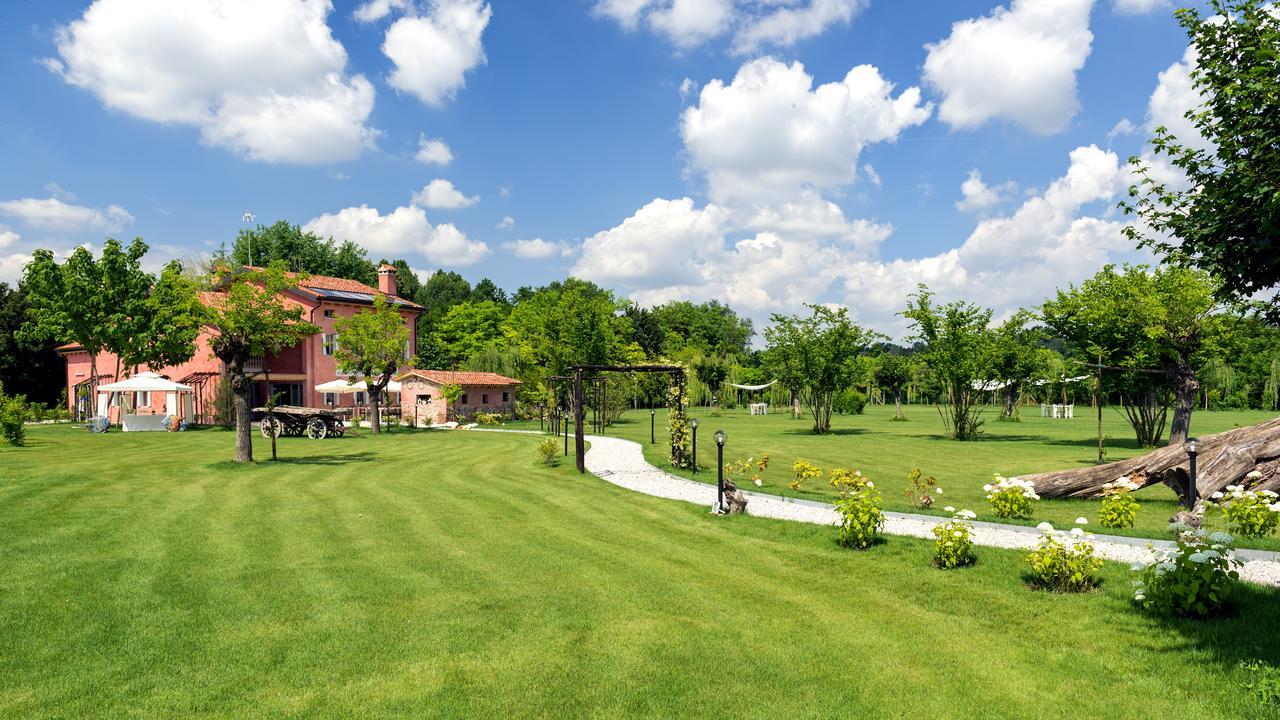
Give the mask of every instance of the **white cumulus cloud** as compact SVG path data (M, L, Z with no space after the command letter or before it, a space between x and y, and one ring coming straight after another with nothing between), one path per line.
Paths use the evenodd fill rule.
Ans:
M53 197L45 199L27 198L0 202L0 215L13 218L30 227L43 230L73 233L87 231L118 232L133 221L134 217L122 207L113 204L103 210L72 204Z
M409 0L368 0L354 10L353 17L357 20L364 23L376 22L388 16L394 11L404 12L412 7Z
M1143 14L1170 7L1170 0L1114 0L1113 4L1117 12L1124 14Z
M58 58L44 61L64 80L94 93L106 106L151 121L195 126L206 144L226 148L246 158L264 162L323 163L350 160L374 143L378 132L365 124L374 104L374 87L361 75L346 75L347 53L325 22L331 7L329 0L309 0L174 2L170 0L95 0L79 19L57 30Z
M848 24L857 12L867 5L868 0L597 0L593 9L597 15L611 19L629 32L643 26L665 39L678 49L687 50L726 35L731 35L730 49L737 54L751 54L766 46L787 48L802 40L822 34L833 25Z
M729 85L717 79L702 87L698 104L684 110L681 125L682 136L693 167L706 174L711 198L719 203L734 199L755 200L783 195L793 196L807 188L827 188L851 183L857 174L858 156L867 144L894 140L905 128L923 123L931 114L931 105L921 101L919 88L911 87L894 96L893 86L871 65L853 67L842 80L813 87L814 80L798 61L787 65L773 58L762 58L744 64Z
M432 0L428 14L407 15L396 20L387 30L382 49L395 66L387 80L391 86L416 97L428 105L440 106L452 98L465 83L466 73L486 61L482 40L483 33L492 15L490 5L482 0Z
M515 223L515 219L510 216L504 216L496 225L497 229L508 230L514 227Z
M428 139L420 135L418 151L415 156L416 160L425 164L432 164L442 166L448 165L453 159L452 151L442 139Z
M980 171L976 169L971 169L968 176L961 186L962 199L956 202L956 208L965 212L981 212L989 209L1001 203L1016 189L1016 185L1011 181L995 186L988 185L982 178Z
M538 238L532 239L519 239L503 244L503 248L517 257L528 259L547 259L555 257L568 257L572 252L571 247L562 241L558 242L553 242Z
M450 181L438 178L431 181L420 191L413 196L412 201L414 205L430 208L441 209L454 209L468 207L478 202L479 198L475 196L467 196L455 188Z
M0 229L0 250L21 240L21 236L17 233L13 231L5 229Z
M366 248L377 255L421 257L435 264L461 266L471 265L484 259L492 252L484 242L471 239L452 224L432 225L421 207L399 207L383 216L376 208L363 205L357 207L349 207L332 214L324 214L309 221L303 226L303 230L340 241L349 240Z
M948 37L928 46L923 75L926 82L943 96L938 117L956 129L972 129L997 118L1012 121L1037 134L1052 134L1063 130L1079 110L1076 75L1091 52L1092 35L1089 29L1089 15L1095 0L1014 0L1009 8L998 7L988 16L955 22Z

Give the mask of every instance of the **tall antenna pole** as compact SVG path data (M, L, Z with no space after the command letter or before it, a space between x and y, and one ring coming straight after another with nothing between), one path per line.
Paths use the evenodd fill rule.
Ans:
M251 227L255 220L254 212L247 211L242 214L242 220L246 225L247 227ZM253 265L252 244L252 233L250 233L246 236L248 243L249 265Z

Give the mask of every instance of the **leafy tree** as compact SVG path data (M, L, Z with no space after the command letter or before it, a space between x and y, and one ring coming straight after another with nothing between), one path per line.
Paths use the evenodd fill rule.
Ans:
M1185 112L1200 137L1176 137L1167 127L1158 127L1151 142L1156 157L1165 159L1184 176L1170 183L1165 172L1138 157L1129 159L1139 178L1129 191L1132 201L1120 204L1125 211L1137 215L1143 222L1129 225L1124 232L1133 240L1154 248L1178 263L1196 266L1222 279L1219 298L1245 298L1280 283L1280 248L1276 247L1280 224L1280 87L1280 17L1270 0L1209 0L1210 18L1194 7L1176 10L1175 17L1187 34L1196 56L1190 79L1204 103ZM1280 305L1273 295L1271 312L1280 312Z
M1044 333L1042 328L1032 325L1033 313L1020 309L994 330L992 353L992 378L1002 385L1004 396L1002 418L1013 419L1017 417L1017 401L1022 395L1027 383L1035 377L1046 361L1044 349L1039 346Z
M708 387L715 399L717 406L722 406L723 398L720 391L723 383L729 372L729 366L723 358L711 357L703 357L694 362L693 369L698 380Z
M934 302L934 295L922 283L911 296L903 316L909 320L915 333L913 338L926 344L921 354L940 393L939 399L946 405L938 408L947 433L956 439L963 441L976 439L981 434L981 409L978 405L981 396L983 383L991 379L994 338L989 326L992 311L964 301L959 301L940 305Z
M157 369L186 362L194 356L196 348L195 342L203 327L205 316L205 309L198 296L194 283L186 277L181 262L175 261L168 263L140 303L140 312L120 321L129 328L129 337L121 352L121 360L128 368L143 365Z
M486 346L503 337L501 327L508 313L507 307L491 301L475 302L468 301L455 305L435 324L432 335L442 350L449 367L453 367L473 356Z
M1192 413L1200 387L1194 367L1215 353L1220 319L1214 314L1218 306L1214 298L1217 285L1204 271L1168 266L1151 271L1147 266L1125 266L1120 273L1110 265L1080 286L1058 291L1056 298L1045 302L1042 311L1046 324L1088 360L1117 369L1103 375L1112 388L1122 392L1122 403L1140 444L1151 447L1160 441L1167 404L1162 396L1171 391L1174 397L1174 414L1170 429L1170 443L1181 443L1188 435Z
M268 226L259 225L252 229L243 229L238 234L226 262L237 265L264 266L277 261L282 262L289 271L345 278L376 286L376 269L362 248L348 240L338 245L333 239L323 239L283 220Z
M481 303L488 302L503 306L506 306L510 304L507 294L492 281L488 278L483 278L472 288L469 300L474 303Z
M663 355L664 349L664 333L656 314L650 309L640 307L634 304L629 304L625 311L625 315L631 324L634 342L641 348L647 358L657 358Z
M902 407L902 399L904 392L913 379L916 368L913 360L909 356L887 353L878 357L873 374L873 378L876 385L892 394L895 404L895 420L906 420Z
M423 286L416 274L405 260L398 259L389 263L396 269L397 295L418 303ZM378 266L388 261L382 260Z
M807 317L773 314L771 326L764 331L767 344L765 363L782 384L798 392L801 400L809 408L814 421L813 431L816 435L829 433L833 398L836 393L853 385L856 370L854 359L868 348L877 336L852 322L845 308L836 309L810 304L811 315Z
M335 358L342 372L357 374L366 381L372 411L371 426L374 433L380 433L380 410L382 395L400 365L404 362L410 332L400 312L381 295L375 297L373 309L334 319L334 328L341 338Z
M447 408L453 407L458 401L464 393L464 388L460 385L456 383L448 383L440 387L441 396L445 399Z
M416 302L424 307L422 322L425 328L429 330L455 305L468 301L471 295L471 287L469 282L456 272L439 269L431 275L423 285Z
M302 305L285 301L284 294L297 286L301 278L289 275L284 262L274 261L265 269L221 275L214 279L218 291L208 296L206 321L211 330L210 346L213 353L225 365L226 377L234 396L237 462L251 462L253 458L251 439L251 397L253 382L246 369L251 357L273 355L318 332L319 328L302 320Z
M21 288L13 288L0 282L0 386L12 388L25 388L28 399L46 405L56 403L66 386L66 376L63 363L56 350L58 343L52 340L27 338L22 329L27 322L29 307L27 295Z
M662 330L666 354L687 357L706 355L725 357L741 356L746 353L748 343L754 332L751 320L740 317L729 307L716 301L697 304L686 301L677 301L654 307L652 311Z
M504 335L511 346L519 351L529 365L529 375L522 379L540 381L547 376L563 374L569 366L583 364L605 364L618 361L624 357L631 330L626 318L617 314L623 306L611 292L587 281L570 278L527 292L513 309L504 325Z

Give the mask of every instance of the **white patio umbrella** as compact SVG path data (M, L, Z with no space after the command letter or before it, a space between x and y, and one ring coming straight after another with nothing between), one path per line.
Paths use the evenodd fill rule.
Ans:
M347 394L361 392L367 392L368 388L366 381L362 380L354 383L340 378L328 382L316 385L315 390L319 392L326 393ZM401 392L401 385L398 381L391 380L385 389L388 392Z

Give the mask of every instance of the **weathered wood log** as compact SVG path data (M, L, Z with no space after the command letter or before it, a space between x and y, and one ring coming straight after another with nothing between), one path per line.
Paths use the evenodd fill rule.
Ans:
M745 513L748 500L744 493L738 489L731 480L725 479L722 510L723 514L734 514Z
M1261 423L1206 436L1200 439L1197 468L1198 495L1203 498L1232 484L1243 484L1251 489L1280 491L1280 417ZM1178 443L1131 459L1083 468L1021 475L1022 479L1032 481L1039 495L1046 498L1095 498L1102 495L1102 486L1125 475L1141 486L1162 482L1181 494L1189 477L1189 458L1185 445ZM1263 474L1259 480L1249 480L1244 476L1256 470Z

